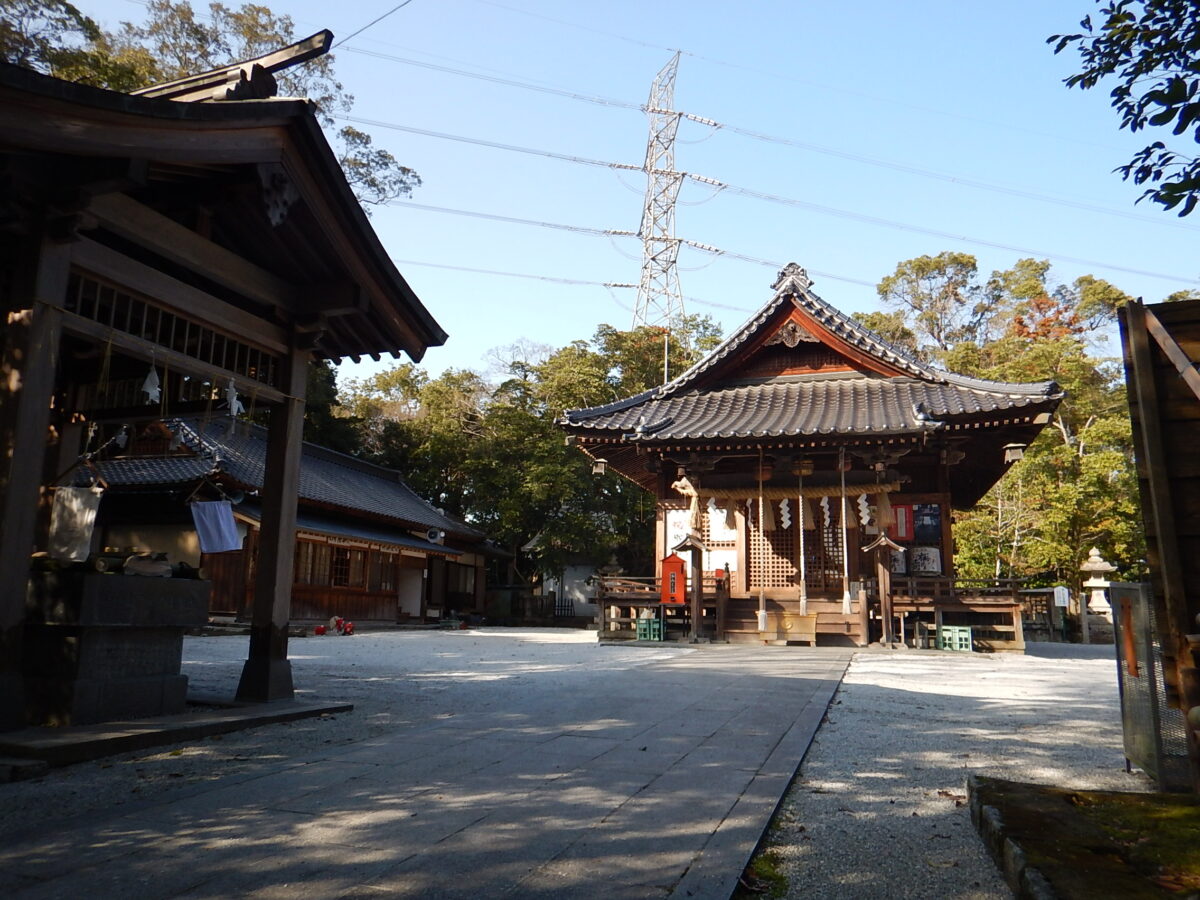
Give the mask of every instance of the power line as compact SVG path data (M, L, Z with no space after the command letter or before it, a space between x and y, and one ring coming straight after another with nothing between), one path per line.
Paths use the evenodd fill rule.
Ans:
M421 129L403 125L342 114L333 117L341 120L386 129L491 148L534 155L603 168L643 171L643 166L637 165L615 163L566 154L529 148Z
M679 173L691 180L748 197L865 223L958 242L1068 262L1100 269L1157 278L1189 284L1196 283L1194 278L1126 267L1109 263L960 235L773 194L731 184L694 173ZM636 171L645 171L643 166L610 162L436 132L396 124L342 115L336 118L378 127L492 148L534 155L598 167Z
M472 78L506 86L515 87L599 105L639 111L645 109L642 104L571 91L487 74L472 72L447 66L398 56L357 47L347 47L349 52L436 71Z
M671 48L642 41L623 35L536 13L490 0L476 0L476 2L572 28L586 31L652 49L673 53L677 51L692 58L724 67L755 73L825 91L843 94L884 104L981 124L988 126L1086 146L1099 147L1124 153L1114 146L1009 124L997 122L944 109L929 107L849 89L841 86L808 80L762 68L728 61L678 48Z
M358 48L346 48L353 52L403 64L566 98L602 106L676 116L719 131L725 131L764 142L791 147L809 152L967 187L1128 219L1138 222L1195 231L1200 227L1169 218L1145 216L1134 212L1096 205L1066 197L1049 195L1016 187L973 179L911 165L854 153L835 148L766 133L717 121L682 111L660 109L648 110L646 106L632 102L545 86L510 78L505 78Z
M578 226L525 219L481 212L447 208L421 204L405 201L394 200L387 203L390 206L453 214L488 220L499 221L514 224L519 224L600 236L619 234L623 236L628 233L583 226Z
M405 0L402 2L341 40L336 42L330 49L334 49L341 44L354 38L360 35L376 24L409 4L413 0Z
M526 219L481 212L449 208L397 200L389 201L388 206L468 217L577 233L593 236L639 238L638 233L626 230L605 229ZM777 260L769 260L719 248L699 242L675 237L676 242L694 249L720 257L730 258L777 270L783 268L784 263ZM809 275L875 289L875 284L867 281L810 268L805 268ZM628 259L636 260L641 258L629 254Z
M394 259L394 262L400 265L426 267L471 273L509 277L578 286L605 287L611 294L613 289L637 289L638 285L631 283L603 282L488 269L434 263L416 260ZM744 315L753 312L752 308L707 301L689 296L685 298L689 303L737 312ZM620 302L614 295L613 300L625 310L632 312L633 308Z

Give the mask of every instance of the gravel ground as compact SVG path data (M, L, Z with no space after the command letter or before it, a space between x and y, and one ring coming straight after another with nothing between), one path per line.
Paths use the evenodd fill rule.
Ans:
M778 857L778 871L788 879L788 900L823 898L960 898L998 900L1012 896L972 827L966 803L966 780L970 773L1085 789L1149 791L1153 785L1142 775L1125 773L1113 647L1033 643L1027 655L868 651L857 653L795 782L785 798L767 843Z
M1009 893L969 822L964 781L973 772L1027 781L1102 789L1151 790L1147 778L1125 774L1112 648L1035 643L1027 656L870 651L858 652L791 790L785 798L768 843L777 851L790 898L856 897L1007 898ZM118 756L53 771L41 779L0 785L0 837L98 810L114 810L201 791L217 780L242 777L304 760L320 759L381 732L469 712L515 706L531 684L570 692L614 669L638 667L694 650L670 645L655 648L598 646L591 631L482 629L456 632L379 632L292 641L290 649L299 697L355 703L355 712L255 729L151 752ZM245 637L187 638L183 664L194 691L232 696L248 649Z

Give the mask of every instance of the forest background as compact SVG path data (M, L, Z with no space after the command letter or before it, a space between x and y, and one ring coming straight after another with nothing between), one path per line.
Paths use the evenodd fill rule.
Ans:
M661 384L665 340L670 372L677 375L721 341L711 318L691 316L671 330L600 328L560 348L524 342L491 352L488 370L450 369L436 377L409 363L338 387L333 367L319 362L310 370L306 439L402 471L411 486L429 501L480 528L514 554L514 575L529 579L560 570L568 562L606 563L612 557L631 574L652 572L654 501L643 490L613 474L593 475L589 459L566 445L555 421L568 409L604 404ZM1053 421L1000 483L971 511L958 513L955 524L958 573L971 578L1020 577L1037 584L1075 583L1089 547L1098 546L1123 580L1142 577L1145 565L1129 417L1120 361L1113 357L1116 310L1130 299L1118 286L1090 275L1058 284L1047 260L1017 258L1010 269L983 274L969 253L946 252L902 261L876 287L886 311L855 316L886 339L932 364L966 375L1011 382L1053 380L1068 392ZM0 53L5 59L62 77L122 91L252 57L296 39L291 20L256 4L234 8L212 3L202 18L186 3L149 0L144 21L108 33L63 0L0 0ZM1176 135L1200 120L1190 38L1200 17L1182 0L1117 1L1079 35L1055 36L1056 50L1078 48L1085 69L1070 85L1088 89L1114 74L1124 79L1112 95L1126 129L1177 124ZM313 98L352 187L367 206L408 195L421 179L355 128L333 124L353 103L325 58L282 77L285 93ZM1122 171L1156 202L1191 213L1199 184L1196 163L1153 143ZM1148 299L1191 299L1195 292Z

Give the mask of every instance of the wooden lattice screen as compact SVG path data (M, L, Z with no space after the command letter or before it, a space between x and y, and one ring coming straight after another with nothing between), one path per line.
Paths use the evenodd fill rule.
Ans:
M796 555L795 522L787 530L778 527L763 531L755 521L748 524L749 537L747 559L749 589L768 588L783 588L795 586L797 578Z
M843 567L842 530L837 524L827 527L823 525L805 533L805 573L808 592L817 595L824 594L841 593L843 582Z

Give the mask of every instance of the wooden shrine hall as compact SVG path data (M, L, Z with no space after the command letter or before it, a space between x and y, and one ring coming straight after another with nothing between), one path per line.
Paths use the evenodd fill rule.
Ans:
M919 642L942 626L973 627L977 647L1023 650L1020 605L1013 583L966 584L955 577L952 514L975 504L1034 440L1064 396L1056 383L1007 384L954 375L917 361L817 297L804 270L793 262L780 273L772 300L704 359L666 385L605 406L567 412L559 423L580 450L656 495L656 575L606 581L599 597L602 636L630 637L645 616L679 623L692 639L824 643ZM683 560L690 603L664 603L663 566L678 567Z
M289 49L178 82L127 95L59 80L0 63L0 228L0 296L6 320L0 348L0 728L21 727L38 697L70 707L59 695L90 696L86 717L154 713L154 692L182 697L177 676L154 679L129 668L160 652L126 653L120 670L84 675L75 642L88 629L78 603L108 628L106 641L168 619L180 604L207 612L202 581L79 575L86 587L45 607L32 602L31 551L46 552L58 493L79 468L118 449L134 425L171 416L243 407L268 421L249 654L237 695L250 701L290 698L294 692L287 649L306 377L309 361L404 353L415 360L447 337L388 257L352 191L307 99L275 99L273 71L327 50L333 35L325 31ZM72 565L49 559L45 569L63 582ZM133 621L114 621L117 608L136 614ZM57 721L83 721L66 710Z

